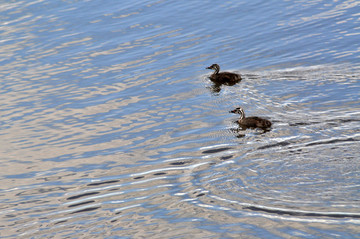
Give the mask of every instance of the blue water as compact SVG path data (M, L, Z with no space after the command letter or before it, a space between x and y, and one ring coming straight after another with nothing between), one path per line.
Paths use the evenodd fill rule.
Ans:
M0 162L1 169L0 206L0 237L5 238L220 238L360 238L360 165L359 161L360 131L360 3L355 1L194 1L190 3L182 1L26 1L1 1L0 6L0 97L1 101ZM237 116L228 112L241 105L248 116L255 115L270 119L274 126L268 131L253 129L242 130L236 123ZM204 68L218 62L222 70L239 72L244 80L233 86L216 86L207 78L212 72Z

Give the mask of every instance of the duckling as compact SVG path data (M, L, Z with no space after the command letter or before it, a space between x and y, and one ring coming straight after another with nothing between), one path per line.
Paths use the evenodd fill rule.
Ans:
M237 122L238 122L239 125L246 128L261 128L263 129L270 128L272 124L270 121L259 117L254 116L250 117L245 117L245 115L244 110L240 107L237 108L229 112L232 113L240 114L240 117Z
M241 76L239 74L228 72L220 72L219 74L220 68L221 67L217 64L214 64L210 66L205 69L210 69L214 70L213 74L209 77L211 81L218 83L223 84L233 85L242 80Z

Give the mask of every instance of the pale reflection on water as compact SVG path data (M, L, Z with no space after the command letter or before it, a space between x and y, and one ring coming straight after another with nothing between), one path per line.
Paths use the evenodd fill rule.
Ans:
M0 48L1 110L0 164L2 168L0 198L0 235L5 238L20 237L99 237L123 236L128 237L218 237L296 237L300 238L337 236L349 238L357 234L360 221L358 151L360 135L359 68L357 34L357 3L352 1L326 3L322 1L310 2L249 3L239 2L219 3L216 10L203 3L173 3L162 1L153 4L124 2L108 6L100 2L61 2L23 1L0 4L2 19ZM227 112L240 105L249 114L269 118L274 123L270 131L240 130L235 122L238 117ZM224 70L241 72L244 80L233 86L214 86L207 78L209 73L204 67L218 62Z

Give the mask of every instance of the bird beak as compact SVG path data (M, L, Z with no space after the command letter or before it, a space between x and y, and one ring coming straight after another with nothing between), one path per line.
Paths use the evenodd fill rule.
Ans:
M212 69L210 67L206 67L206 69Z
M235 110L231 110L233 111L229 111L229 113L235 113Z

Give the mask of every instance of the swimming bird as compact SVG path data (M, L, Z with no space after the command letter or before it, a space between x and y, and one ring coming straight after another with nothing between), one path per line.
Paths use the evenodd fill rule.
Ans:
M218 64L214 64L210 66L205 69L210 69L214 70L213 74L209 77L211 81L215 82L216 83L224 84L233 85L242 80L241 76L239 74L228 72L218 72L220 71L220 67Z
M231 113L240 114L240 117L237 122L238 122L239 125L246 128L261 128L263 129L270 128L272 124L269 120L254 116L249 117L245 117L245 113L242 107L237 107L237 108L229 112Z

